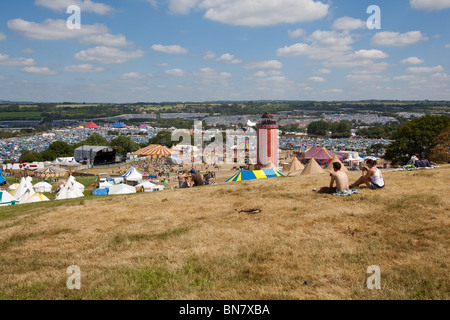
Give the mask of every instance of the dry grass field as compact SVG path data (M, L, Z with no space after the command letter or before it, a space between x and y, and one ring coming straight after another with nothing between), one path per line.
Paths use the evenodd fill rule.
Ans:
M450 299L449 260L450 165L438 169L407 172L384 172L387 188L375 192L362 187L360 194L344 197L316 194L310 190L330 183L328 174L270 179L134 195L82 199L0 208L0 299L446 299ZM370 290L366 288L367 267L375 264L381 268L381 290ZM77 264L81 269L81 290L68 290L66 268ZM359 175L357 171L348 174L352 183ZM252 215L241 210L261 209Z

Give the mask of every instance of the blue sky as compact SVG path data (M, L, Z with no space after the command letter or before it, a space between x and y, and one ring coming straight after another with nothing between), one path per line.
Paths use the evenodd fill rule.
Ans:
M353 0L138 0L112 1L74 0L23 0L0 2L0 100L51 102L71 101L82 102L137 102L282 99L289 100L342 100L387 99L413 100L417 99L450 100L450 0L413 0L379 1ZM70 30L66 24L69 5L78 5L81 10L81 30ZM381 30L368 30L366 22L370 15L366 11L371 4L381 8Z

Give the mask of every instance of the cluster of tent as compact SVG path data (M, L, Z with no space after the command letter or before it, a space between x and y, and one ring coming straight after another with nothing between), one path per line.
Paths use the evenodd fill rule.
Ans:
M324 169L320 166L318 162L313 158L310 159L306 167L295 157L287 170L287 176L308 175L326 173L326 171L331 172L333 171L333 163L337 162L341 164L341 170L347 172L348 170L342 163L336 154L328 164L328 166Z
M1 190L0 193L1 195L0 206L6 206L19 204L34 203L38 202L49 201L49 199L39 191L44 190L48 190L48 186L45 185L45 183L36 184L34 187L32 184L32 180L31 176L26 178L22 178L19 184L14 184L10 186L9 191ZM51 184L50 189L51 191Z
M133 165L123 176L115 178L105 178L106 181L99 183L99 189L95 189L92 194L97 196L102 195L111 195L130 194L137 193L136 189L141 189L145 192L161 191L166 188L163 186L159 186L148 181L143 181L143 176L140 172L139 173ZM134 183L138 183L135 187L125 184L124 180Z
M76 181L74 177L70 176L68 180L67 180L65 184L61 185L60 189L56 197L55 196L55 200L61 200L77 198L84 197L84 193L85 189L84 185Z
M52 185L43 181L37 183L33 186L31 177L23 177L19 183L12 184L8 189L8 191L4 190L0 190L0 206L6 206L11 205L32 203L50 201L43 193L48 193L52 192ZM74 177L70 176L66 182L62 184L54 200L63 200L84 197L84 193L85 189L84 185L76 181Z

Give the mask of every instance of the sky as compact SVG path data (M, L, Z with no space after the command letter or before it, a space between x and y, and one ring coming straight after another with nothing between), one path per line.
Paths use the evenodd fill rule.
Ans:
M383 100L450 100L450 0L249 0L20 0L0 2L0 100L47 102L94 102L98 103L169 102L197 102L227 100L308 100L331 101L378 99ZM75 12L67 8L73 5L80 7L80 29L74 28L75 19L69 19ZM379 12L368 10L371 5L378 6ZM374 29L374 22L379 23L380 29Z

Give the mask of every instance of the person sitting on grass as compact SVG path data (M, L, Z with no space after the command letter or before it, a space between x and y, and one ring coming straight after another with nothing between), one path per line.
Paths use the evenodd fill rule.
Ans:
M196 169L193 169L190 171L191 175L191 187L202 186L204 185L204 181L202 175L197 171L194 170Z
M334 173L329 174L331 175L330 187L322 187L318 192L318 193L322 193L335 194L339 192L346 191L350 190L349 189L348 180L347 174L345 172L341 171L342 166L340 162L337 162L333 163L333 167ZM334 187L335 182L336 183L336 187Z
M358 187L359 185L364 184L370 189L375 190L384 188L385 184L381 171L376 167L377 160L369 159L365 161L368 167L369 168L363 167L362 170L363 174L357 181L350 185L350 188ZM366 175L363 173L367 171Z
M414 161L414 166L418 168L427 167L431 167L431 166L430 162L426 159L425 158L425 153L421 153L418 158L419 159Z

